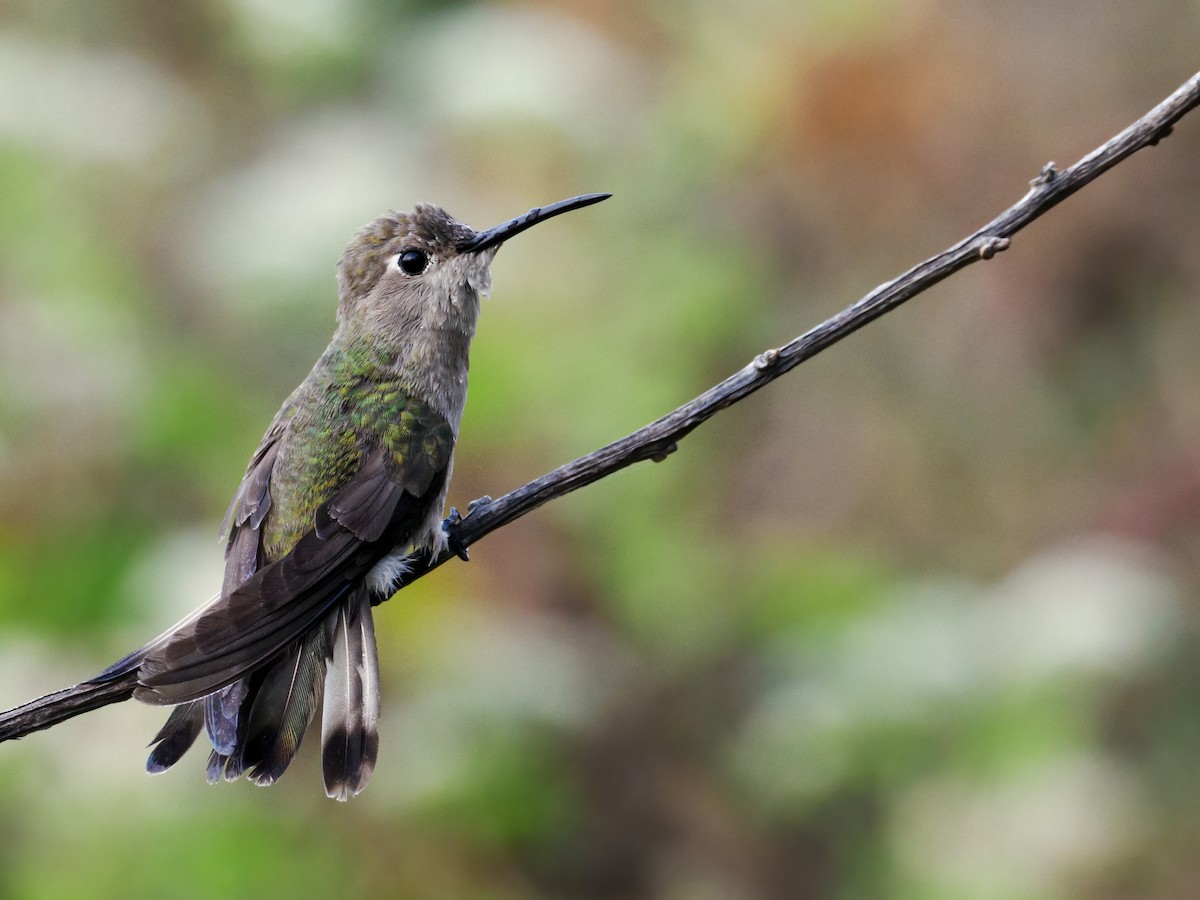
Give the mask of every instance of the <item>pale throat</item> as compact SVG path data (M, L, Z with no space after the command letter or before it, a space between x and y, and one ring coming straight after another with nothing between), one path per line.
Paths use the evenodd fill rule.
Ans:
M456 436L466 400L469 351L480 308L480 295L474 284L486 283L487 271L485 264L480 271L455 271L456 266L447 266L432 283L430 301L424 310L420 325L414 332L411 346L401 364L401 378L423 396L429 404L448 420Z

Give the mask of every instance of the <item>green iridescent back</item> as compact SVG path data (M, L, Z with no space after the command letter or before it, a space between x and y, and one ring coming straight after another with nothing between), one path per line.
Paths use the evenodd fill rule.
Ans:
M451 425L429 405L411 396L412 391L374 348L359 347L333 348L315 369L302 394L293 397L286 428L271 480L272 507L263 525L262 547L267 562L286 554L313 525L316 510L357 474L372 451L382 448L394 482L403 485L422 480L422 474L440 471L448 465L455 441Z

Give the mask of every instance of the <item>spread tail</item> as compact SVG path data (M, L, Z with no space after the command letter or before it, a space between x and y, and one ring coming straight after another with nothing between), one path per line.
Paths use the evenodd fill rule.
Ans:
M146 770L158 774L178 762L203 729L213 747L208 764L208 781L236 780L245 774L259 785L270 785L280 778L296 754L324 693L322 748L324 780L328 795L343 801L363 790L373 771L378 749L379 671L372 615L368 591L359 590L346 597L329 616L267 665L210 695L177 705L153 741Z

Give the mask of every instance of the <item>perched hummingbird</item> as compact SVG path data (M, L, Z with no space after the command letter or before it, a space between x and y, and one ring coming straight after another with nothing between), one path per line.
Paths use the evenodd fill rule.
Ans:
M441 521L467 387L468 351L494 256L503 241L550 217L604 200L609 194L588 194L543 207L486 231L475 232L435 206L419 205L409 214L389 213L364 227L345 250L338 269L339 301L335 334L314 368L279 410L252 457L226 514L226 568L221 594L179 624L105 671L97 680L137 676L136 699L176 707L154 739L146 769L155 774L177 763L204 727L213 747L208 766L209 782L247 776L262 786L278 780L292 759L324 693L321 741L326 794L343 801L363 790L373 771L378 747L379 675L371 603L391 595L412 554L442 552L447 540Z

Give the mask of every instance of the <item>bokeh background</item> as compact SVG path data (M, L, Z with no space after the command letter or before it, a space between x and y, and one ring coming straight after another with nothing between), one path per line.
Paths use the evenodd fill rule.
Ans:
M665 463L622 472L500 531L377 611L386 695L379 768L367 793L343 806L324 798L314 737L276 788L204 784L202 750L154 780L142 773L143 748L163 714L129 702L0 747L0 896L7 898L350 896L687 900L713 898L1182 898L1200 895L1200 124L1192 115L1165 144L1137 155L1018 236L1009 252L961 274L703 426ZM126 0L104 3L7 0L0 7L0 707L82 680L203 602L221 579L217 524L245 463L276 407L317 357L333 327L335 262L355 228L387 209L433 200L479 228L576 192L611 190L615 199L530 232L501 252L476 342L451 502L498 494L646 423L987 221L1021 196L1044 162L1070 163L1161 100L1196 69L1196 3L874 0L387 2L383 0Z

